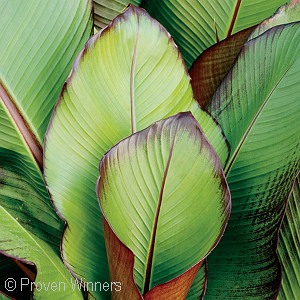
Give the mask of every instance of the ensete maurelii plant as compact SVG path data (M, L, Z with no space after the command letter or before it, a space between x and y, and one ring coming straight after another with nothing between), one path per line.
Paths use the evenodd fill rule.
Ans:
M289 299L300 299L300 195L299 186L300 144L300 1L204 0L147 0L141 1L91 0L43 1L0 0L0 299L158 299Z

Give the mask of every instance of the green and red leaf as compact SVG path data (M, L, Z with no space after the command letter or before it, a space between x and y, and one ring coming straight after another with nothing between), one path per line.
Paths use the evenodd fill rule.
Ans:
M300 50L298 41L300 37L300 27L297 23L274 27L258 37L247 42L242 49L234 66L228 73L208 105L208 109L220 124L223 129L231 147L231 153L229 161L224 168L232 196L232 214L225 234L219 245L208 259L209 277L206 299L214 299L246 298L250 299L273 298L278 294L281 276L279 261L276 254L278 230L284 213L285 203L292 186L293 181L299 170L300 155L300 108L299 103L300 83L298 73L300 66Z
M223 233L230 214L230 196L224 177L221 163L213 149L206 139L196 120L188 113L183 113L155 123L149 127L128 137L109 150L101 160L98 187L98 197L104 215L110 228L105 234L107 239L111 242L111 235L115 234L128 249L118 251L117 257L127 256L123 264L121 260L110 270L112 274L122 272L122 276L117 279L121 281L128 267L127 262L133 262L130 251L134 254L134 280L145 299L185 299L192 283L204 259L217 244ZM108 247L108 257L116 256L116 247ZM131 287L122 287L129 292L135 285L131 283Z
M227 1L213 0L209 1L187 0L145 0L141 5L168 30L178 45L188 67L189 68L197 57L207 48L233 34L257 24L274 13L277 8L286 2L285 0L268 1L262 0L255 1L249 0L231 0Z
M199 108L193 97L190 79L178 49L169 34L158 22L151 18L145 10L131 6L107 27L93 37L88 43L76 61L71 75L65 85L48 130L45 146L45 177L55 205L68 224L62 244L62 254L65 261L74 274L84 280L93 282L109 280L107 261L102 224L100 218L101 214L94 187L98 177L98 164L103 155L117 142L135 132L143 129L158 120L182 111L191 111L201 126L209 141L213 146L224 164L228 156L228 147L221 130L210 116Z

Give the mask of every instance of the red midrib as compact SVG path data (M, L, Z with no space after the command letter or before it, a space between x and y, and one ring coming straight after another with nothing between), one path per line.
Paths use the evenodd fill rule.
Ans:
M227 35L227 37L231 36L233 30L237 17L240 7L242 0L238 0L235 6L234 14L233 15L230 25Z
M4 105L8 111L15 124L19 131L21 135L24 139L28 147L41 171L43 166L43 154L42 147L38 141L23 117L9 94L0 80L0 97Z
M148 292L150 289L150 283L152 268L153 256L154 252L154 248L156 236L158 221L158 220L160 213L162 202L163 193L165 185L166 179L169 169L174 147L175 139L176 138L174 138L170 151L167 163L165 169L162 181L161 189L160 190L158 203L155 216L154 221L153 229L151 239L149 251L148 261L147 263L145 280L144 289L144 294Z

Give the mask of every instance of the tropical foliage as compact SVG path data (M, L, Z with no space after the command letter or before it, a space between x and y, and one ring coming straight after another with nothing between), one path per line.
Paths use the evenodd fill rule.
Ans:
M0 2L0 181L0 298L24 299L169 299L296 299L300 297L299 192L299 179L295 180L300 169L300 43L300 0L292 0L288 5L281 1L189 1L185 0L141 1L74 0L62 1L4 1ZM99 31L94 35L93 21Z

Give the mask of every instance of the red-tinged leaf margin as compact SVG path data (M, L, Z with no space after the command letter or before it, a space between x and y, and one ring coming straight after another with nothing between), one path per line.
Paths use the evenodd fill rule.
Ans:
M163 284L158 285L146 293L144 297L145 300L155 300L160 299L171 300L175 299L182 300L186 299L186 297L193 282L199 270L205 261L202 260L181 275Z
M111 290L112 295L112 299L117 300L127 299L136 300L144 299L143 298L138 289L134 281L133 269L134 267L134 256L131 250L126 247L119 239L113 230L108 223L104 215L102 216L103 223L105 236L107 253L110 270L110 281L113 283L121 283L121 288L119 292L114 289Z
M125 288L126 291L116 295L117 292L112 291L112 299L148 300L162 299L167 300L173 300L176 293L176 300L185 300L188 293L200 268L204 263L206 272L206 279L203 288L203 293L198 297L203 300L207 286L207 272L208 268L207 263L207 257L217 245L224 233L228 223L232 206L229 188L225 179L223 169L219 169L223 175L221 184L224 186L228 197L228 204L229 214L218 237L206 255L200 261L178 276L162 284L157 285L148 291L142 296L134 280L133 269L134 271L134 254L128 247L123 244L114 231L106 217L100 201L99 193L101 186L101 182L104 177L105 172L104 161L107 154L111 149L103 156L100 162L99 169L100 176L99 176L96 187L96 191L102 215L106 245L110 271L111 282L122 282L123 277L124 278L130 279L126 281L129 285L131 291L128 291L128 287ZM188 115L193 118L204 138L206 143L212 147L205 137L204 133L196 120L190 112L182 112L169 118L188 116ZM127 137L121 140L111 148L117 147ZM140 131L141 132L148 130L153 124L148 127ZM120 265L125 265L121 269ZM183 284L188 284L182 288ZM132 134L133 135L140 133L138 132ZM130 268L129 274L127 268Z
M143 296L140 293L135 283L133 274L134 264L134 257L133 252L121 242L113 230L102 212L104 229L109 266L110 266L111 283L121 285L120 292L113 288L112 289L112 300L122 300L126 299L135 300L151 300L162 299L167 300L180 299L184 300L200 268L205 263L204 259L179 276L163 284L158 285L149 291ZM205 283L204 290L206 287L206 281Z
M44 138L44 148L46 149L47 142L50 130L52 126L53 120L57 114L57 110L63 98L63 95L67 90L68 85L70 85L74 75L78 70L79 66L81 62L84 58L89 48L93 48L97 40L104 34L111 29L114 25L121 15L123 15L130 10L135 12L137 11L144 11L147 15L148 13L144 8L129 4L123 12L112 20L111 23L104 28L99 31L88 39L83 49L79 53L74 61L73 65L68 77L65 82L62 88L59 98L54 107L49 123L47 131ZM70 229L67 221L57 207L55 203L50 189L48 185L46 179L46 187L50 197L52 205L60 219L64 222L64 227L61 240L60 249L62 259L64 264L68 270L74 278L80 279L74 270L74 268L68 261L64 254L65 252L64 247L65 233ZM151 18L151 22L158 24L162 32L168 36L169 42L177 49L178 53L178 60L182 61L182 65L188 78L191 80L191 78L187 68L184 60L179 50L177 45L172 37L168 31L155 19ZM230 146L228 141L222 129L216 119L208 112L206 112L213 120L218 127L225 142L228 149L228 154L226 159L226 163L229 160ZM43 154L43 168L45 171L45 151ZM79 279L79 283L83 288L85 283L80 280ZM205 258L204 262L206 266L206 275L207 273L207 262ZM204 292L206 288L207 284L207 274L205 283ZM91 294L89 292L85 292L86 296Z
M189 72L191 77L191 84L193 89L194 97L199 104L204 109L206 109L211 99L217 88L221 83L225 76L234 64L245 42L256 27L254 26L237 33L216 44L205 50L193 64Z
M185 299L188 292L199 269L205 261L204 259L181 275L163 284L158 285L152 289L143 296L140 293L134 281L133 271L134 267L134 256L131 250L126 247L119 239L109 224L104 215L103 216L103 222L109 263L111 276L111 282L116 285L120 283L120 290L118 291L112 287L112 300L119 300L127 299L134 300L148 300L163 299L167 300L180 299ZM180 288L184 286L183 290ZM123 286L124 283L125 289Z

